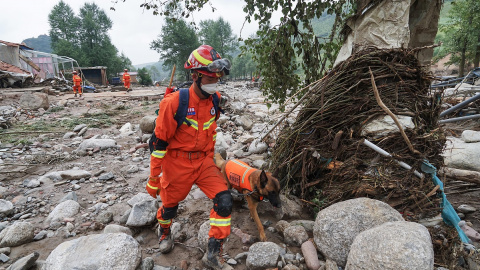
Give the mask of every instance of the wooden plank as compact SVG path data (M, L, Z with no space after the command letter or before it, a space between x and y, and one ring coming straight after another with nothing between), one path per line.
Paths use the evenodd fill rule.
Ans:
M40 72L41 69L34 63L29 59L21 54L19 54L19 57L33 68L37 71Z

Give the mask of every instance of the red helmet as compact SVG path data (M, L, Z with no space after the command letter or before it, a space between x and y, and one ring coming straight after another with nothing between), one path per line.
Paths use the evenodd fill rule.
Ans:
M124 69L125 72L129 70L128 69Z
M207 76L214 77L221 77L224 75L228 75L231 64L228 59L222 59L219 53L216 52L211 46L207 45L202 45L191 53L188 59L184 64L184 68L189 69L196 70L201 73Z
M74 70L72 73L73 74L77 74L77 71Z

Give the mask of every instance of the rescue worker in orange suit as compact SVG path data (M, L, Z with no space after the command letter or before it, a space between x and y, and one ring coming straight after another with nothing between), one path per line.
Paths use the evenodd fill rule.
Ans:
M233 200L219 169L215 165L213 160L218 114L212 101L212 95L221 95L216 91L218 79L228 73L231 65L228 59L223 59L211 46L202 45L191 53L184 67L191 70L191 76L194 82L189 89L189 100L186 121L178 128L174 116L179 106L179 91L174 92L165 97L160 104L155 130L157 141L153 143L154 149L151 155L150 168L151 172L146 188L149 194L155 197L159 194L163 203L157 214L157 218L160 225L160 252L167 253L173 249L174 242L170 232L171 221L176 215L179 202L185 199L191 189L192 185L196 184L213 202L213 207L210 211L210 222L211 228L209 232L208 250L202 260L206 265L214 269L221 269L226 264L221 255L224 240L230 233L232 204Z
M77 97L77 92L78 92L80 97L82 97L82 89L81 84L82 80L80 76L77 75L77 71L74 71L72 72L73 76L73 87L74 97Z
M131 78L128 72L128 69L124 69L123 77L122 78L124 82L124 86L127 90L127 92L131 91L131 83L130 85L131 81Z

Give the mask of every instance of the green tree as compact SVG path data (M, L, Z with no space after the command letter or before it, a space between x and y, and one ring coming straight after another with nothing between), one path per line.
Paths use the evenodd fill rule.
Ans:
M138 70L138 74L139 82L140 83L147 86L152 85L152 80L148 71L146 68L142 68Z
M200 22L200 39L203 44L207 44L213 47L223 57L227 58L232 59L232 54L238 46L237 37L233 35L232 30L230 24L220 17L218 20L205 20Z
M116 73L120 72L125 68L132 68L132 63L123 53L119 56L117 48L111 42L108 32L112 28L112 23L104 11L98 7L95 3L85 3L80 9L79 15L77 18L72 9L61 0L52 10L49 15L50 31L50 35L52 39L52 48L54 53L59 55L71 57L76 60L80 66L106 66L109 78L113 77Z
M196 49L200 44L194 28L186 23L185 19L166 18L165 23L161 30L161 32L157 39L151 42L150 48L160 53L160 59L164 61L163 65L166 70L171 70L174 64L178 67L182 67L192 51ZM186 80L190 80L189 72L184 70L184 76ZM177 69L177 74L178 72L180 69Z
M257 32L258 38L250 38L245 41L246 47L252 54L253 58L262 74L264 94L272 101L283 103L287 97L296 93L300 86L308 84L321 78L334 61L342 43L338 30L348 15L351 9L348 3L360 0L332 0L318 1L300 0L296 1L274 0L245 0L244 12L246 13L246 21L250 22L254 20L258 22L260 28ZM210 1L206 0L167 0L165 1L148 1L140 5L144 8L153 10L154 14L169 16L172 14L170 7L181 4L185 6L182 16L189 17L192 12L202 9ZM334 25L330 35L326 39L315 35L311 23L312 19L321 17L324 12L335 15ZM279 9L283 15L281 23L273 27L269 24L272 17L272 13ZM304 74L301 78L298 70L302 69Z
M78 50L80 46L78 38L79 18L76 17L71 7L62 0L54 6L48 17L50 28L49 33L51 40L51 44L53 52L62 55L69 56L76 59L79 54Z
M480 15L480 2L477 0L460 0L458 1L452 2L452 6L448 14L448 19L446 23L440 25L440 30L444 33L437 37L437 40L445 42L443 47L436 58L441 58L451 53L449 64L455 64L459 65L459 76L464 76L466 64L473 63L474 67L478 67L480 58Z
M150 73L153 80L153 81L157 81L159 80L161 75L160 71L156 67L152 65L152 66L149 67L149 73Z

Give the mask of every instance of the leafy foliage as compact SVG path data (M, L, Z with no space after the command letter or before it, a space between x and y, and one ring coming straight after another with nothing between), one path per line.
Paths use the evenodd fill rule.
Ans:
M231 27L229 23L220 17L218 20L204 20L200 22L200 38L203 44L207 44L213 47L223 58L227 58L232 59L232 54L238 46L237 37L233 35Z
M283 103L287 97L296 93L300 86L309 84L321 78L334 61L342 43L337 30L351 11L350 0L336 0L314 1L300 0L296 1L278 0L245 0L246 21L250 22L254 20L258 22L259 28L256 37L252 37L245 40L245 50L250 52L262 76L264 93L271 101ZM209 1L205 0L169 0L163 1L151 0L144 2L141 6L157 15L171 16L175 15L171 8L178 8L181 4L185 6L180 15L187 18L195 11L201 10ZM332 30L329 36L325 38L316 36L310 20L321 17L324 11L335 16ZM270 21L275 10L281 10L283 18L279 25L271 26ZM300 76L299 70L303 70L304 74Z
M146 68L142 68L138 70L138 75L139 81L142 85L146 85L147 86L152 85L152 80L148 71Z
M173 66L182 67L192 51L196 49L200 44L194 28L186 23L185 19L167 18L165 20L165 25L162 27L161 32L157 39L151 42L150 48L157 51L159 53L165 69L171 70ZM184 76L187 81L189 77L188 71L184 70Z
M107 66L107 70L109 77L113 77L116 73L120 72L125 68L131 68L131 61L124 54L118 55L118 51L111 41L108 32L112 28L112 23L104 11L98 7L95 3L86 3L80 8L80 12L78 18L74 13L70 6L61 0L57 5L55 5L49 15L49 23L51 28L49 32L52 42L53 53L64 56L70 57L76 60L80 66Z
M480 51L480 16L477 15L480 13L480 2L475 0L459 0L451 3L451 7L448 13L448 21L440 25L440 32L435 40L444 42L442 48L436 51L435 59L437 60L451 53L451 57L448 64L456 64L460 66L459 75L464 76L464 69L467 64L472 63L475 67L479 67Z

